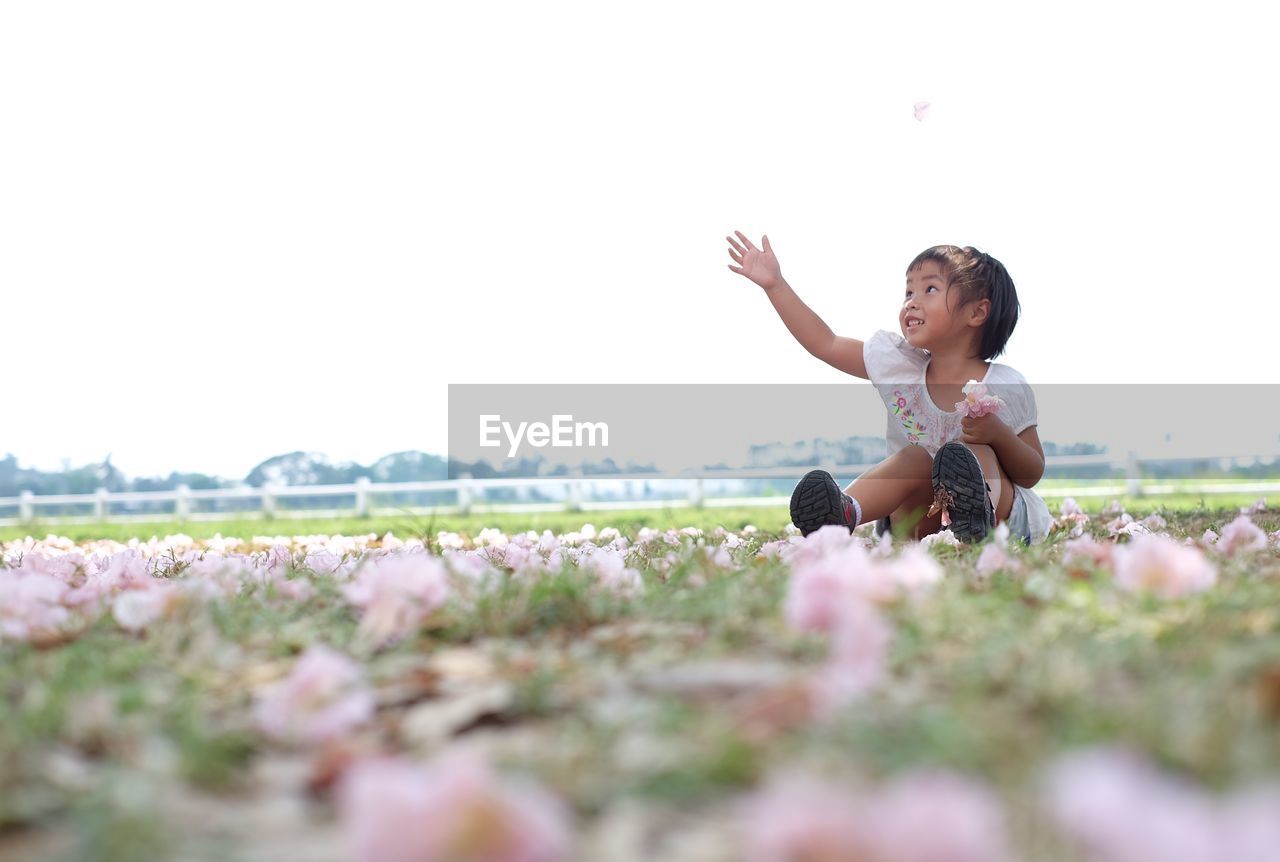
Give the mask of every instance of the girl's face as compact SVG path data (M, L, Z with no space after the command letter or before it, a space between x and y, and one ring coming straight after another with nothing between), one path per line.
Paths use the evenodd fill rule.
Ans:
M907 277L904 297L899 316L900 328L908 343L915 347L928 349L931 344L938 344L951 334L953 327L952 315L947 303L949 288L943 275L941 265L932 261L926 261L910 272Z

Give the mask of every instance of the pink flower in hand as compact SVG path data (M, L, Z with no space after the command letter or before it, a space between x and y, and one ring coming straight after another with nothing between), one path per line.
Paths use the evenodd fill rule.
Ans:
M969 418L980 418L984 416L997 414L1004 405L1003 400L996 396L989 394L986 385L972 378L962 389L965 396L964 400L956 403L956 411Z

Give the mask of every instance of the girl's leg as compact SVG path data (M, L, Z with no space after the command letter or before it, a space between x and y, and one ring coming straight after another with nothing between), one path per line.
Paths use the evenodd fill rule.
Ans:
M898 452L866 471L845 489L845 493L858 501L862 512L861 523L873 522L889 514L892 523L910 522L915 517L921 517L914 530L916 538L935 531L940 527L940 513L930 517L924 516L933 501L932 484L932 458L922 446L908 445Z
M1001 466L995 453L991 446L984 444L964 444L972 451L979 461L985 478L991 490L991 497L997 523L1007 520L1011 512L1013 501L1013 484Z

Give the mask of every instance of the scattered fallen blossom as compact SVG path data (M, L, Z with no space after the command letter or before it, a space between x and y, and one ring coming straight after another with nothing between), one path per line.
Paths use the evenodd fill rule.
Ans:
M1216 566L1198 548L1181 544L1163 534L1135 535L1127 544L1119 545L1113 551L1114 580L1118 586L1130 592L1149 592L1166 599L1176 598L1205 590L1213 586L1217 578Z
M920 544L926 547L930 547L934 545L939 545L955 547L961 547L961 543L950 529L945 529L938 532L927 535L920 540Z
M1061 503L1059 516L1053 519L1052 527L1056 529L1067 529L1070 537L1078 537L1082 535L1085 527L1089 522L1089 516L1081 510L1075 499L1067 496Z
M1013 570L1017 565L1005 547L997 542L986 543L975 564L975 569L980 576L989 577L1000 570Z
M567 808L556 798L535 785L500 779L480 757L466 752L448 752L423 767L402 758L381 757L358 761L346 769L336 792L338 815L348 848L348 858L356 862L555 862L569 858L572 848L572 825Z
M1241 514L1223 528L1221 535L1214 545L1215 549L1226 556L1232 556L1238 553L1264 549L1267 545L1266 532L1256 525L1247 514Z
M792 536L784 539L774 540L763 544L757 552L756 557L762 559L775 559L783 556L786 549L790 546L804 540L797 536Z
M828 714L878 684L886 674L885 662L895 629L878 609L904 598L919 598L941 580L943 573L937 562L919 545L909 546L894 558L866 551L867 539L853 536L844 527L829 525L811 533L804 541L790 547L784 557L792 570L783 616L794 629L828 634L830 641L827 664L813 678L813 701L819 713Z
M174 605L178 597L178 589L175 585L161 582L145 588L124 590L118 594L112 605L112 615L118 624L124 628L133 631L141 631L164 617Z
M852 607L865 602L886 603L896 595L898 589L886 570L876 565L863 548L851 543L825 549L819 554L810 553L822 540L815 537L829 529L825 527L806 538L814 541L809 548L798 547L788 560L792 572L784 608L785 618L792 627L801 630L831 633L838 627L844 613ZM831 527L832 534L843 532L846 539L849 533L841 527Z
M887 532L870 555L882 571L887 573L892 582L897 586L899 594L912 598L918 598L926 594L931 588L942 580L944 573L937 561L918 543L906 545L896 556L890 556L892 542Z
M264 689L258 696L254 714L257 726L265 734L280 742L314 744L340 738L373 717L374 699L360 666L342 654L326 646L318 644L310 647L298 658L287 678Z
M997 525L988 538L975 564L975 569L978 575L984 578L989 577L997 571L1004 570L1017 571L1020 567L1018 562L1009 552L1010 530L1006 522L1002 522Z
M1113 537L1117 536L1120 532L1120 530L1134 523L1134 519L1126 512L1121 511L1116 517L1109 521L1105 526L1109 534Z
M1094 566L1104 568L1110 568L1112 561L1112 555L1117 546L1114 542L1100 542L1090 535L1083 535L1077 538L1069 539L1063 543L1063 562L1071 570L1078 570L1080 561L1087 562Z
M853 601L845 607L831 636L827 662L814 678L811 687L812 702L819 715L829 715L877 685L885 678L888 651L894 636L894 627L876 608L862 601Z
M950 772L922 770L903 774L878 787L849 788L826 779L796 771L774 777L760 791L742 800L739 811L742 857L750 862L791 862L795 860L857 860L861 862L1001 862L1011 859L1003 810L987 786Z
M372 645L382 645L404 638L418 629L431 613L444 604L449 594L448 574L442 559L428 554L415 552L390 554L370 559L354 576L353 580L342 589L349 602L362 610L360 632Z
M333 574L339 570L343 563L343 558L339 555L324 549L308 553L304 559L304 566L317 574L328 575Z
M1000 733L1006 720L1027 721L1032 731L1006 754L984 740L972 757L998 776L1002 757L1053 753L1063 741L1058 725L1021 706L1096 691L1119 694L1090 701L1101 728L1134 718L1134 737L1163 758L1203 726L1213 707L1191 673L1232 672L1233 706L1252 703L1228 728L1244 741L1171 758L1209 776L1252 776L1264 768L1237 753L1267 750L1261 736L1280 713L1280 666L1258 646L1274 631L1277 561L1266 547L1275 515L1249 511L1198 538L1183 535L1204 516L1110 514L1093 522L1066 500L1057 520L1071 531L1040 548L1011 547L1006 523L976 552L938 553L931 546L960 545L948 530L916 543L832 526L811 533L683 529L482 530L403 539L387 534L225 537L76 542L57 536L0 543L0 640L17 729L0 760L20 771L0 810L31 786L57 802L62 788L88 789L100 769L173 768L171 747L198 758L196 773L281 781L279 800L332 796L353 858L540 860L625 857L636 858L735 858L716 798L696 830L624 788L690 781L698 790L791 754L833 770L933 758L917 736L948 732L935 715L954 715ZM984 786L947 774L920 772L869 784L833 785L810 776L780 795L772 781L756 796L749 859L856 858L865 862L961 862L1008 859L999 807ZM1053 805L1066 835L1090 862L1274 860L1280 796L1275 784L1214 795L1141 766L1062 782ZM498 776L482 761L361 760L374 753L438 748L494 751L526 763L593 811L579 844L566 808L544 792ZM214 733L251 724L264 738L250 768L238 746L172 737L173 698L187 696ZM661 695L631 683L674 659L736 651L698 684ZM595 775L595 736L565 733L562 717L606 720L633 752L621 774ZM1222 565L1221 595L1201 608L1117 601L1117 590L1176 598L1216 586ZM698 756L727 719L753 747L788 733L787 744L761 762L735 738ZM1001 570L1019 572L1022 589L976 597L962 585ZM808 644L788 632L819 634L826 657L810 666ZM663 717L668 697L697 699L674 723ZM342 647L312 646L295 660L277 658L287 646L320 640ZM1199 637L1224 660L1187 662ZM1178 644L1153 636L1172 623L1189 632ZM862 745L884 740L883 760L867 760ZM246 806L268 797L247 782ZM1012 601L1026 606L987 626ZM176 828L201 829L198 814ZM923 706L919 725L902 717ZM304 749L280 752L266 740ZM571 590L546 580L571 577ZM1119 661L1129 682L1116 686ZM156 805L158 824L172 814Z
M1045 771L1044 803L1061 829L1097 862L1219 862L1274 862L1280 843L1280 784L1239 790L1227 797L1215 798L1190 782L1159 771L1142 757L1125 749L1101 747L1063 755Z
M0 569L0 640L29 641L36 642L56 638L69 621L71 613L62 603L69 590L66 583L53 576L36 572Z
M618 552L600 548L595 548L583 556L579 563L581 567L593 573L606 588L623 597L638 596L644 592L644 582L639 570L627 566L624 556Z
M719 545L709 545L701 548L703 558L710 566L720 569L732 569L735 565L732 555L725 544Z
M829 525L811 533L803 542L789 547L783 555L792 572L784 613L789 623L797 629L830 632L838 626L843 609L860 602L884 606L904 596L918 596L942 579L942 569L932 557L918 545L908 546L896 557L874 555L866 550L867 540L853 536L843 527Z

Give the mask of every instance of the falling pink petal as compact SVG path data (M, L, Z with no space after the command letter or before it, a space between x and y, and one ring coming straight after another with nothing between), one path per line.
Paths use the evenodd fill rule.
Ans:
M922 121L924 117L925 112L931 104L928 102L917 102L914 106L914 116L917 121Z

